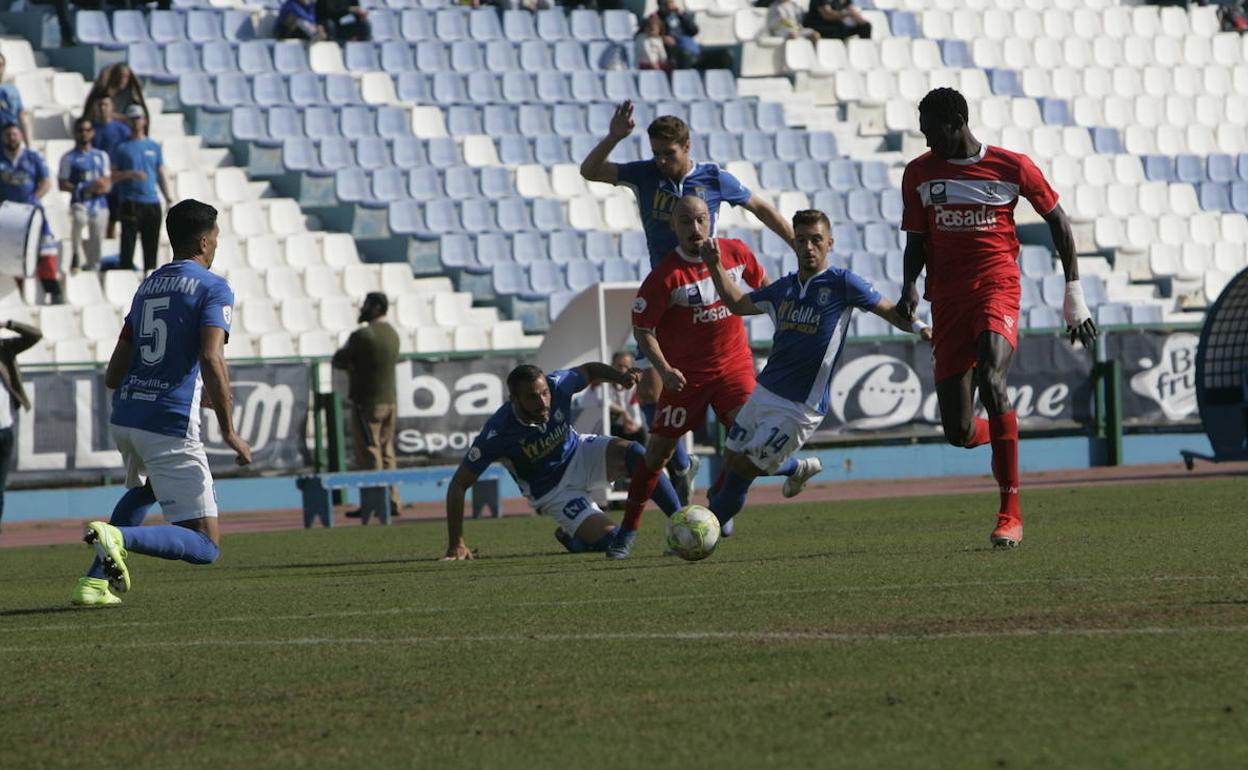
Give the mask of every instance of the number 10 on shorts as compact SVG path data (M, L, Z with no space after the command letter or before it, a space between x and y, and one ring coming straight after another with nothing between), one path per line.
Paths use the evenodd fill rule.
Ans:
M685 427L687 416L687 409L684 407L674 407L669 404L662 407L658 413L658 423L664 427L679 429Z

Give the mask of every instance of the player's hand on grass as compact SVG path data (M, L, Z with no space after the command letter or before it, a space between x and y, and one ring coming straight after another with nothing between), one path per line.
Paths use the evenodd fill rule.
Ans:
M236 433L232 433L224 438L225 442L236 454L235 461L237 465L242 466L249 465L252 461L252 450L248 443L244 440Z
M610 136L618 140L622 140L631 134L635 127L635 122L633 118L633 104L631 100L625 100L616 109L610 122L608 132Z
M664 388L674 392L678 392L682 390L686 384L686 379L682 372L676 369L665 369L660 374Z
M904 285L900 296L896 304L896 308L899 314L904 318L908 320L915 320L917 308L920 300L920 296L916 284L912 282Z
M441 560L446 561L463 561L475 559L475 554L461 541L453 546L449 547L446 554Z
M702 260L708 267L712 267L720 263L720 255L718 239L714 238L709 238L701 243L700 250L700 256Z

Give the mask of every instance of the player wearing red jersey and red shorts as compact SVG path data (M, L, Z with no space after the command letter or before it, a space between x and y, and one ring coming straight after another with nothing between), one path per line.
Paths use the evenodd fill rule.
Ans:
M1080 286L1072 231L1058 198L1034 163L1025 155L982 144L970 133L966 100L955 89L936 88L919 103L920 128L931 151L908 163L902 180L903 216L901 227L908 233L904 259L904 282L897 308L912 318L919 299L916 282L921 271L927 267L926 295L932 306L934 375L945 437L950 444L967 448L992 443L992 470L1000 489L1000 510L990 539L995 547L1013 547L1022 540L1022 527L1018 493L1018 425L1007 391L1007 376L1017 344L1020 305L1019 244L1013 213L1020 197L1026 199L1047 222L1068 282L1063 310L1072 343L1078 338L1088 348L1097 335ZM977 418L974 412L976 386L989 419Z
M624 518L606 555L612 558L627 558L640 523L642 510L680 437L702 425L709 405L722 423L730 425L755 388L755 371L744 323L722 303L706 265L700 260L701 247L711 236L711 219L704 199L690 195L679 199L671 217L679 246L653 268L640 287L633 309L633 326L638 345L663 379L663 388L650 432L644 466L632 472ZM765 273L748 246L734 239L718 239L721 262L731 281L750 290L768 285ZM799 466L795 460L780 470L780 474L792 476Z

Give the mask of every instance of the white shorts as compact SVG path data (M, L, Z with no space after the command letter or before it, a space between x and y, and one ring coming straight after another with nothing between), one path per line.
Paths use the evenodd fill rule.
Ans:
M801 448L823 421L824 417L803 404L777 396L760 385L756 387L746 403L740 410L726 440L726 447L730 450L746 455L759 469L773 475L782 464Z
M594 498L593 489L605 489L607 483L606 454L613 437L590 434L579 435L579 443L558 485L539 499L531 501L538 513L553 517L566 534L574 537L579 527L591 516L604 513Z
M110 425L111 435L122 456L126 471L126 487L134 488L143 486L145 477L150 480L165 521L171 523L219 516L213 482L203 444L198 440L169 436L125 426Z

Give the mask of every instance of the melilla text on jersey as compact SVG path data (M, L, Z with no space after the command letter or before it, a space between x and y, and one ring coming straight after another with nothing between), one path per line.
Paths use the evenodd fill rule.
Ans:
M200 285L200 279L181 276L161 276L149 278L140 285L137 293L142 295L163 294L178 292L190 295L196 294Z
M821 318L821 314L816 308L800 304L791 299L786 299L781 304L777 314L780 331L790 330L812 335L818 333Z
M526 458L531 462L536 461L553 451L562 447L568 435L571 426L566 422L560 422L553 431L534 440L522 444L522 450Z

